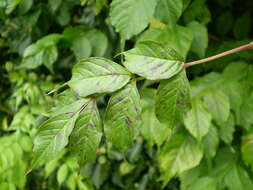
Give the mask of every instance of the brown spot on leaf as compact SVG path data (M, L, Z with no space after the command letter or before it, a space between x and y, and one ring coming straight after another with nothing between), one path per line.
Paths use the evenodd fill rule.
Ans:
M129 117L126 117L125 120L125 122L130 129L132 122Z
M158 69L164 65L164 64L161 63L150 69L150 70L152 73L156 71Z
M96 128L96 126L92 123L88 123L87 126L92 128Z

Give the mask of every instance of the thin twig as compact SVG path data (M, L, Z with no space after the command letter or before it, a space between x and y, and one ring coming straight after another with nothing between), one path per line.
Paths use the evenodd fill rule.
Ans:
M207 58L196 61L185 63L184 68L187 68L191 66L207 62L213 60L220 58L227 55L232 54L239 52L243 50L253 49L253 42L250 43L242 46L241 46L225 52L221 53L217 55L212 56Z

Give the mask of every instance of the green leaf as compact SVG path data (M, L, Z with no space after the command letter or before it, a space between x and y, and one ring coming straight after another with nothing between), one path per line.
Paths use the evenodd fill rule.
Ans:
M101 10L105 4L105 0L96 0L96 14L98 14L102 11Z
M231 112L228 119L226 122L219 124L219 133L221 140L225 142L227 144L231 144L233 140L233 135L235 131L235 121L234 116Z
M59 169L57 172L57 180L59 185L61 185L65 180L67 176L68 172L68 168L66 164L63 164Z
M239 17L238 18L235 22L233 30L233 33L236 39L247 39L249 36L252 26L252 10L247 10L249 11L246 11Z
M156 117L154 110L144 110L142 114L142 122L143 120L141 131L142 129L142 134L144 138L152 143L154 142L155 143L159 146L161 146L164 141L169 137L172 132L171 128L167 125L163 123L160 123L160 122Z
M28 12L32 6L33 2L33 0L22 0L19 5L18 10L19 14L24 14Z
M147 41L143 42L140 42L134 49L124 52L125 58L124 66L130 71L141 76L151 80L163 79L167 79L172 77L181 71L183 67L183 62L181 58L177 54L174 50L171 49L152 41Z
M202 157L203 153L202 146L194 139L188 135L184 134L185 133L181 133L173 136L165 145L162 150L162 151L159 156L159 160L160 166L162 173L161 179L163 180L163 186L165 186L171 178L184 172L185 171L190 169L198 165Z
M126 71L123 67L112 61L108 60L104 58L89 58L79 62L79 63L75 65L72 71L72 78L68 83L71 88L81 97L85 97L92 94L99 93L108 93L113 92L121 88L126 85L126 84L130 79L130 73Z
M140 97L135 83L130 83L125 87L121 90L115 93L110 99L106 110L105 121L105 133L108 140L114 145L121 150L125 151L132 143L139 125L140 125L140 117L141 112Z
M72 115L74 114L64 113L51 118L44 122L40 127L34 140L34 157L32 165L33 168L48 161L52 159L59 154L68 143L68 139L74 127L76 119L78 115L78 114Z
M92 101L84 107L78 118L77 118L75 126L70 136L70 141L69 141L71 152L73 152L73 154L77 156L78 160L81 165L85 164L87 162L91 161L95 158L97 149L100 143L100 142L102 135L101 130L102 132L102 126L97 107L95 101Z
M241 148L242 158L245 163L246 164L250 166L252 171L253 171L253 155L252 157L253 153L253 134L252 132L244 136L243 137Z
M142 113L142 120L141 131L142 135L151 145L155 143L159 146L161 146L164 141L171 135L172 131L170 127L166 124L160 123L155 114L155 108L154 110L155 102L154 98L156 95L156 91L152 89L145 89L141 91L141 103L143 112Z
M26 48L24 52L23 57L22 65L26 68L34 69L42 64L43 64L47 67L52 71L52 64L57 60L58 54L57 50L56 45L61 38L62 36L59 34L51 34L47 36L46 36L39 40L34 44L31 45Z
M174 127L177 123L183 119L183 114L184 116L185 112L189 110L190 104L190 88L188 80L185 71L182 71L182 72L170 79L161 82L158 88L156 99L156 102L155 109L157 117L161 122L166 123L171 127Z
M184 123L187 129L193 136L199 140L201 140L208 132L211 125L211 118L212 120L211 114L207 111L205 106L202 101L197 100L193 100L191 110L188 112L187 113L184 119Z
M207 29L204 25L199 23L195 21L194 21L190 23L189 22L188 27L192 30L193 36L193 42L192 40L191 50L195 53L201 58L203 58L205 55L206 50L208 46L208 34Z
M249 96L251 97L245 97L244 101L242 105L240 115L240 119L239 123L244 129L249 130L251 127L253 123L253 116L252 118L253 110L253 96Z
M173 27L176 25L177 21L181 15L183 10L183 1L181 0L159 0L156 8L156 12L155 14L158 19L159 20L164 23L165 23L171 27Z
M248 64L243 61L237 61L233 62L229 63L229 64L224 70L222 74L225 79L226 77L226 80L233 81L231 80L237 81L241 80L245 77L246 77L248 69ZM238 74L239 72L240 74L240 75Z
M227 11L222 12L217 19L216 30L217 31L219 35L224 35L228 33L231 29L233 25L234 19L231 11L227 10Z
M58 51L56 46L50 46L46 48L43 52L43 62L46 67L52 72L53 72L53 63L57 60L58 56Z
M204 101L207 103L209 110L212 115L214 120L219 123L221 123L225 122L228 118L230 112L230 108L229 99L226 94L224 94L221 90L217 89L212 89L206 93L204 97Z
M58 9L62 2L62 0L49 0L48 2L50 6L54 13L57 9Z
M172 27L174 28L155 29L151 28L142 34L140 41L151 40L161 44L167 45L165 46L172 48L180 55L185 59L189 50L190 50L191 45L193 37L191 30L189 28L176 25L178 26Z
M83 105L89 101L89 99L77 99L77 97L75 97L71 89L68 89L59 94L55 97L55 104L51 109L49 113L51 117L53 117L60 114L67 113L76 113Z
M78 38L75 38L72 42L72 48L74 52L74 53L78 60L83 60L81 59L87 58L91 55L92 49L91 45L89 41L86 37L82 36Z
M248 174L246 170L239 166L235 164L233 164L229 169L224 178L224 182L226 186L227 186L229 190L240 190L253 189L253 183Z
M221 87L220 88L229 98L230 105L232 110L235 112L237 122L240 118L240 115L241 107L243 103L243 88L239 81L229 80L225 80L223 84L219 86Z
M207 177L202 177L198 179L191 184L187 189L188 190L204 190L202 189L209 190L216 190L217 188L217 180L215 178Z
M99 57L104 56L105 53L107 49L108 44L108 40L106 35L102 32L98 30L89 30L85 35L86 37L89 41L92 47L92 55L95 56Z
M216 154L219 144L219 139L218 132L215 126L211 126L210 130L209 131L205 137L203 139L204 147L207 160L208 159L209 159L213 158Z
M123 0L125 1L119 0L113 0L110 6L111 7L110 14L112 25L115 26L117 32L119 32L122 38L126 40L131 38L134 35L136 35L145 29L150 21L154 13L157 1L155 0Z

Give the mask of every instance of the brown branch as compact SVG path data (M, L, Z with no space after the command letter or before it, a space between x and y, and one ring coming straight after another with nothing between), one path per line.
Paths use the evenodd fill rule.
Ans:
M191 66L203 63L217 59L223 57L227 55L233 54L239 52L243 50L253 49L253 42L250 43L233 49L216 55L203 59L196 61L185 63L184 68L187 68Z

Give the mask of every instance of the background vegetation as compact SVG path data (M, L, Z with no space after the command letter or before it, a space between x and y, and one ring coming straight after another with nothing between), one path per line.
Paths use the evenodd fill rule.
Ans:
M196 66L187 68L187 75L191 85L191 108L184 117L173 126L158 120L154 112L155 96L158 86L158 81L146 80L138 81L138 88L141 96L142 118L140 133L136 136L134 144L123 153L111 143L106 143L106 138L102 136L102 141L96 153L96 159L85 164L79 164L71 154L68 146L52 160L30 170L33 157L33 140L40 124L56 110L70 100L61 93L65 87L50 95L46 94L71 79L71 70L79 60L93 56L108 58L122 64L123 56L114 56L125 50L129 50L141 41L148 40L155 41L174 49L188 62L210 56L250 42L253 38L252 20L253 0L236 1L232 0L83 0L0 0L0 159L0 190L29 189L68 189L93 190L97 189L110 190L122 189L131 190L158 190L163 188L170 190L196 190L200 189L213 190L253 190L253 87L253 51L249 50ZM98 106L103 118L110 94L98 99Z

